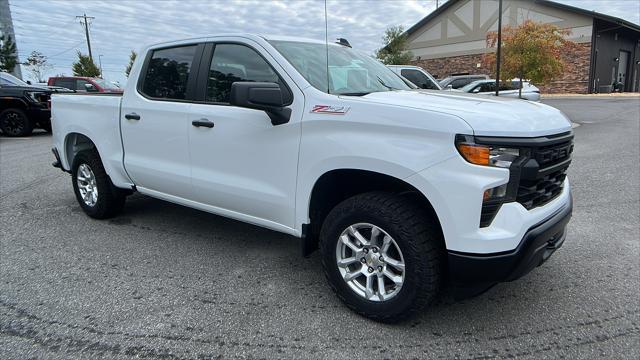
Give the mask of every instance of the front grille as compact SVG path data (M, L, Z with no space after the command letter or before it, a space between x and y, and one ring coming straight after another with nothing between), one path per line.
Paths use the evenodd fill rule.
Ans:
M570 163L573 150L573 143L572 139L554 144L530 148L530 159L528 163L524 165L517 192L516 201L520 203L527 209L532 209L539 206L542 206L554 199L562 192L563 184L566 177L566 171Z
M573 132L568 132L554 135L531 138L517 138L476 136L471 140L482 145L519 149L520 156L509 167L510 177L504 198L483 201L480 219L480 227L489 227L503 203L512 202L518 202L528 210L544 205L556 198L562 192L567 170L571 161L573 149Z
M540 147L541 148L534 149L532 156L538 163L541 168L546 168L555 164L563 161L570 157L573 150L573 146L572 141L563 142L563 143Z
M533 180L521 180L519 186L516 200L527 209L532 209L536 207L541 206L549 202L559 195L562 191L564 181L566 177L566 168L563 168L539 179Z

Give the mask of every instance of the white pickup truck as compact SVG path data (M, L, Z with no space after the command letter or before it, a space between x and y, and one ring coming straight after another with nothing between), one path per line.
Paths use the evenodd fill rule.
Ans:
M464 291L480 291L498 282L515 280L542 263L563 243L573 204L566 173L574 146L570 122L560 111L542 104L448 92L415 91L384 65L348 46L296 38L247 35L222 35L155 44L146 48L136 60L123 95L52 95L52 109L54 165L71 174L76 199L89 217L110 218L122 210L127 194L135 192L300 237L305 256L319 246L327 281L345 304L360 314L386 323L401 320L432 300L446 280Z

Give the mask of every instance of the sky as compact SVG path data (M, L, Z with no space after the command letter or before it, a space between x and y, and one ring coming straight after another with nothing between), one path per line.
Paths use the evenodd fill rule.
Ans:
M98 64L100 59L105 79L126 83L124 72L131 49L138 50L148 44L164 41L217 33L244 32L263 34L299 36L324 40L325 35L324 0L291 0L285 1L253 0L185 0L180 1L164 0L9 0L20 60L24 60L34 49L47 56L54 68L48 71L47 77L59 74L71 75L71 64L77 59L76 50L87 53L84 29L75 16L86 14L95 18L90 23L90 37L94 61ZM371 54L382 45L382 35L388 26L402 25L406 30L436 8L436 0L327 0L329 39L346 38L354 47ZM640 23L640 0L555 0L562 3L615 16L636 23ZM33 80L23 66L23 79Z

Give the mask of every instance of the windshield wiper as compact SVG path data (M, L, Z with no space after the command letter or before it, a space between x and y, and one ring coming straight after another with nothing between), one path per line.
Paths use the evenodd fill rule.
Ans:
M349 92L345 93L340 93L336 95L353 96L364 96L370 94L370 92Z
M379 83L385 87L390 90L404 90L402 89L396 88L388 85L379 77L381 76L377 76Z

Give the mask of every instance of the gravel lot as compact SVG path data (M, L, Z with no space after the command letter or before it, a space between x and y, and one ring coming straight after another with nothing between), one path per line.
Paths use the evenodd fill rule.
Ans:
M544 101L563 110L577 124L574 162L569 171L576 203L566 243L547 263L519 281L499 285L479 297L455 303L447 294L434 306L411 321L396 325L378 324L351 313L334 296L323 278L318 253L308 259L302 258L295 238L138 195L130 196L123 214L109 221L93 221L82 213L73 195L69 176L51 167L50 136L42 132L25 139L0 138L0 359L48 358L127 358L198 359L221 358L440 358L481 359L510 357L529 358L638 358L640 353L640 326L639 141L640 97L601 99L558 99Z

